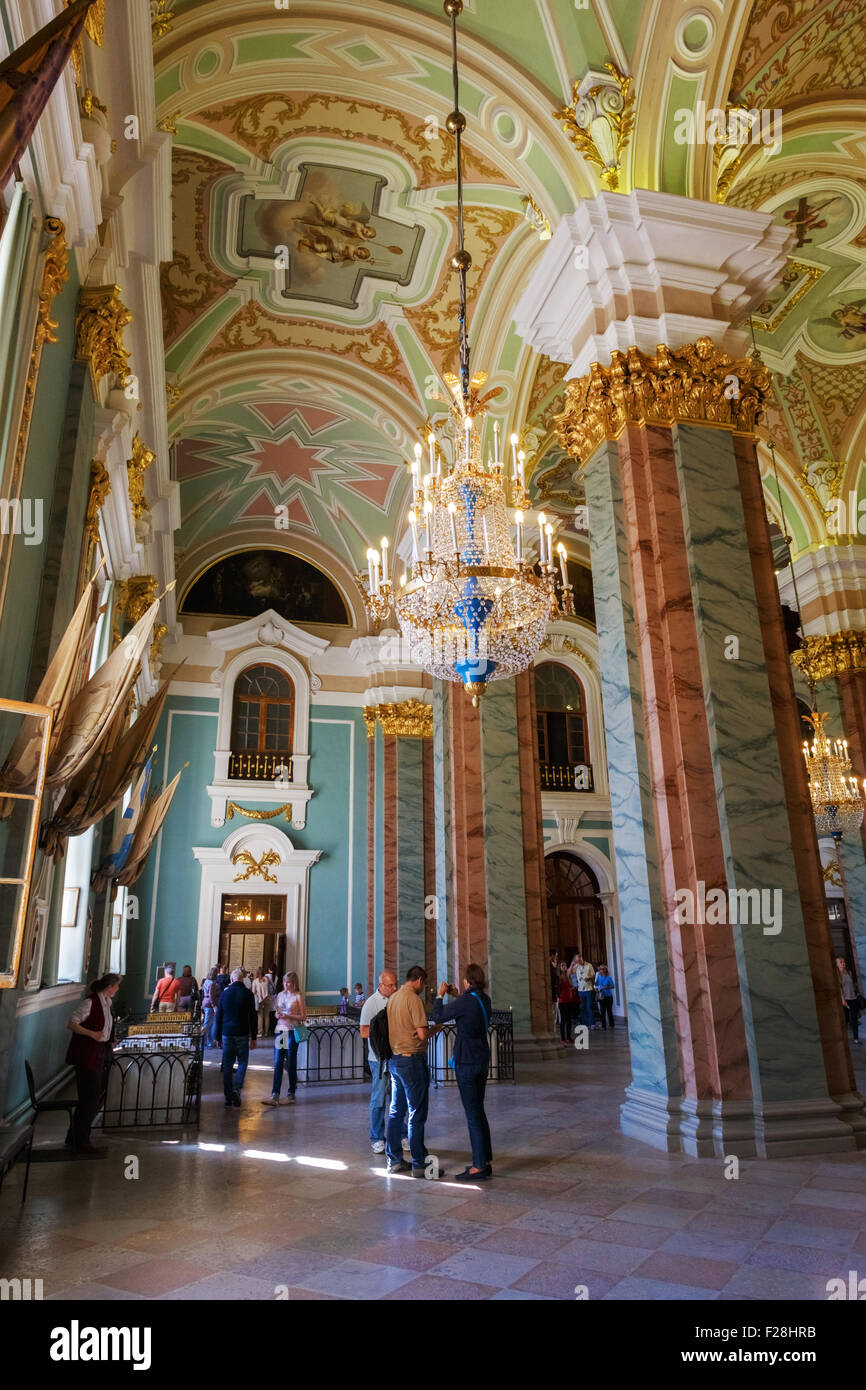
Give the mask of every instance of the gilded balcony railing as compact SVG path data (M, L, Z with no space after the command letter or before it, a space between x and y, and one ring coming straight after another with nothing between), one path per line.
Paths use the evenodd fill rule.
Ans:
M540 763L540 779L541 789L547 791L581 792L593 790L593 778L591 765L583 764L562 764Z
M230 779L257 781L265 781L290 783L292 779L292 760L288 752L234 752L230 755L228 775Z

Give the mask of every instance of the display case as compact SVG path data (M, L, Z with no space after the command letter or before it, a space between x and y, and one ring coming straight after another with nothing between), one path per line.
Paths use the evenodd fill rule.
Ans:
M190 1014L150 1014L142 1021L128 1021L120 1027L109 1070L103 1117L103 1129L198 1125L200 1117L204 1032L202 1025L194 1022Z

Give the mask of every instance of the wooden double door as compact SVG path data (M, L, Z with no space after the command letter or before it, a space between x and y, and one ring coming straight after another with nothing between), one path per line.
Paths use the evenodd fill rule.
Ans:
M607 963L604 908L598 893L597 879L589 866L575 855L567 852L558 852L546 857L547 908L550 951L557 951L560 958L570 962L576 952L597 969L602 962Z

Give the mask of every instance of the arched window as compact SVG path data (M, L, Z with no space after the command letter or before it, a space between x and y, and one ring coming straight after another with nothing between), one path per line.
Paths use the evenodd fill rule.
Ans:
M542 788L548 790L592 790L590 754L587 736L584 692L578 677L565 666L552 662L535 667L535 684L538 746Z
M247 668L237 679L234 690L229 777L253 780L273 780L282 775L287 782L291 779L291 760L294 717L294 687L288 675L275 666L263 664Z

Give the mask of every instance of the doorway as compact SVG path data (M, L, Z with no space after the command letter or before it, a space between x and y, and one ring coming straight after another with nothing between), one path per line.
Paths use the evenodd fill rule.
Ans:
M276 966L276 981L280 983L286 967L286 896L243 895L222 895L219 947L219 960L228 963L229 974L236 968L254 971L260 965L267 969Z
M595 875L585 862L572 853L560 851L545 857L549 947L568 962L578 953L597 968L601 962L607 962L604 912Z

